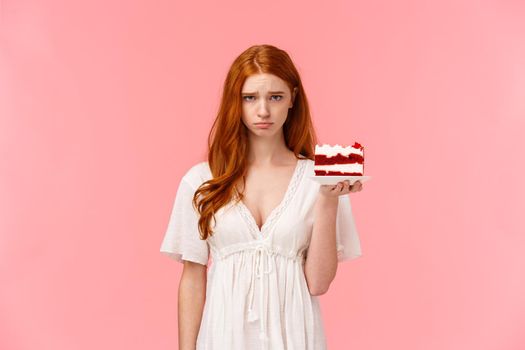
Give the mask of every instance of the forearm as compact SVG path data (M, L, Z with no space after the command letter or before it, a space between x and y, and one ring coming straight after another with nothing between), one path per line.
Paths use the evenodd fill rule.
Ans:
M196 350L196 342L200 326L206 295L206 279L202 280L202 278L198 279L183 276L180 281L178 299L178 325L179 347L180 350Z
M320 194L317 199L314 207L315 213L315 219L310 243L305 264L305 274L308 286L311 294L316 295L324 294L328 289L330 284L336 275L337 267L336 223L338 204L338 197L327 197Z

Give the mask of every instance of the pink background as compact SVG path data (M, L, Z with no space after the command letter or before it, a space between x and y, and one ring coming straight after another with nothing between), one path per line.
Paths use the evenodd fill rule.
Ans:
M336 2L154 1L45 1L5 0L1 2L0 111L0 348L8 350L45 349L176 349L177 337L177 287L183 266L158 253L180 177L193 163L203 160L208 132L217 110L224 76L234 58L252 44L271 43L288 51L301 71L321 143L361 142L366 148L366 174L373 176L360 193L350 194L364 252L360 259L339 265L337 278L321 300L330 349L516 350L525 348L525 241L523 172L525 141L525 7L523 1L340 1Z

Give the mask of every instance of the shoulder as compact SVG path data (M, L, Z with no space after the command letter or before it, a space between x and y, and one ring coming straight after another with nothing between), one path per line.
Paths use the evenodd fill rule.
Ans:
M183 181L185 181L195 190L204 182L208 180L212 177L210 168L207 161L203 161L193 165L188 168L182 178Z
M315 161L307 158L301 159L304 163L304 173L302 177L303 178L303 182L305 185L305 189L306 189L315 193L317 193L318 190L320 185L317 181L314 181L311 177L315 175L314 166Z
M307 176L309 175L313 175L314 173L314 160L312 160L308 158L301 158L301 161L305 163L304 168L305 166L305 172Z
M301 157L300 159L305 162L308 166L312 166L312 168L314 164L314 160L310 159L311 158Z

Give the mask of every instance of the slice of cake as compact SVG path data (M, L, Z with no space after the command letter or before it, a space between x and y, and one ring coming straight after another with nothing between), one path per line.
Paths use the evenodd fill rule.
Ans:
M343 146L336 144L334 147L328 144L318 145L315 146L315 153L314 170L316 176L364 176L364 147L356 142L351 146Z

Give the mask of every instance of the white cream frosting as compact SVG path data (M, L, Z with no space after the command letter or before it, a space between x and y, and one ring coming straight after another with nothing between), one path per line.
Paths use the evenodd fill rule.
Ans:
M331 157L339 153L344 156L350 155L351 153L356 154L363 156L364 152L360 149L356 148L351 145L345 147L336 143L335 147L328 144L321 145L315 145L315 154L321 154L326 156Z
M348 173L359 173L363 174L363 165L361 164L341 164L337 165L314 165L314 170L319 170L332 171Z

